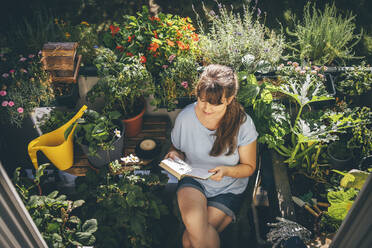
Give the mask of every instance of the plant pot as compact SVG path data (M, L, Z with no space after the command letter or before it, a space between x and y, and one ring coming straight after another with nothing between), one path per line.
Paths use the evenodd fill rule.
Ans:
M327 146L327 152L329 160L329 161L334 169L342 170L346 169L351 166L352 160L353 158L352 151L348 149L339 142L336 141ZM335 151L341 152L340 151L342 148L341 154L348 155L343 157L342 158L336 154L335 155Z
M108 150L108 151L100 149L96 152L97 156L93 156L89 155L89 149L88 145L86 145L82 144L81 147L84 153L85 154L86 154L88 159L92 166L97 167L95 168L100 168L110 163L111 161L118 160L122 157L124 149L124 135L120 135L122 136L116 140L113 144L114 148L114 150ZM122 125L122 134L125 132L126 126Z
M68 108L73 109L75 106L79 98L79 88L77 83L73 83L65 86L67 87L71 87L70 93L65 95L57 96L55 97L57 106L64 106Z
M125 135L128 137L134 137L138 135L142 130L143 118L144 113L146 108L144 103L143 105L143 108L141 112L136 116L128 119L123 119L122 121L125 125ZM142 99L140 100L144 102L144 99Z

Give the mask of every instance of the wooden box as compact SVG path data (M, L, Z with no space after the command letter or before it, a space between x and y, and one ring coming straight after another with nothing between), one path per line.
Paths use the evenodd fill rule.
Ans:
M78 44L77 42L48 42L43 45L42 54L42 60L45 70L49 71L52 77L52 81L57 81L76 82L75 74L77 74L80 64L81 60L81 56L76 55Z

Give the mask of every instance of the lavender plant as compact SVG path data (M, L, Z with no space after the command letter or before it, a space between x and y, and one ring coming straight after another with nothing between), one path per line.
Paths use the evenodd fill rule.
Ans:
M216 63L230 66L237 70L244 69L250 73L264 69L268 70L270 66L278 62L282 55L284 44L283 36L268 29L264 24L260 23L260 12L255 16L253 12L249 8L247 3L243 7L243 14L241 15L229 10L224 6L216 1L218 5L218 13L208 11L204 4L203 6L204 13L207 18L207 23L203 23L198 13L194 10L196 14L200 31L199 39L199 44L204 63L209 64Z

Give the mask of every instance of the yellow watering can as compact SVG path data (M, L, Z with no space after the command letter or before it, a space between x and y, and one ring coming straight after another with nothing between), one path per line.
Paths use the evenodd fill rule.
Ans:
M35 169L38 169L37 153L39 150L43 152L50 161L60 170L65 170L69 168L73 165L73 134L77 124L76 120L80 118L83 114L87 107L85 104L76 114L75 116L62 126L55 130L48 133L44 134L37 138L31 141L28 146L28 152ZM73 127L66 140L65 141L64 132L75 122Z

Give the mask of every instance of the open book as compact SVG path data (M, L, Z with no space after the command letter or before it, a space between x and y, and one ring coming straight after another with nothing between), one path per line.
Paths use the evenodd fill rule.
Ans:
M177 178L180 181L183 177L188 176L197 178L202 179L207 179L215 173L208 172L208 169L198 168L194 168L189 165L184 161L178 158L175 159L169 158L162 160L159 165L161 167Z

